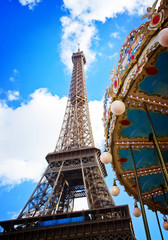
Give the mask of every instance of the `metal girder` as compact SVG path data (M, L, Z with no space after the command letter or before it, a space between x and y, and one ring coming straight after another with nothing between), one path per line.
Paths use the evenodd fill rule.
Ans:
M72 211L73 202L75 198L87 197L88 205L91 209L107 206L113 206L114 204L104 180L99 164L98 156L96 150L92 156L84 157L82 153L77 154L79 158L70 159L66 159L59 161L51 162L48 166L43 176L33 194L19 216L19 218L28 217L38 216L42 216L50 214L55 214L58 212L65 212Z

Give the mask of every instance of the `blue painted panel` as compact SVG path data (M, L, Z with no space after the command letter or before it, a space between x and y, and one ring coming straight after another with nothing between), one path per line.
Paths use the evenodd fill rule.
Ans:
M164 179L162 174L161 173L159 174L148 175L141 177L139 177L139 181L141 186L141 192L143 193L148 192L156 188L161 187L159 186L164 184Z
M141 149L139 150L133 150L134 159L136 164L137 169L154 165L158 165L158 160L154 149ZM129 170L134 170L133 166L132 159L130 151L130 149L120 149L119 153L121 158L124 158L129 159L126 162L122 163L122 169L126 171ZM163 158L166 163L168 163L168 151L162 151Z
M149 137L149 135L152 131L150 126L149 121L147 117L146 112L139 109L127 109L126 114L127 112L127 120L128 120L132 123L128 126L122 126L121 130L119 133L121 136L126 137L134 138L139 137ZM150 115L152 122L156 132L157 136L160 137L168 136L168 116L155 112L151 112Z
M159 54L158 58L155 64L155 66L159 71L157 75L153 76L146 76L144 80L144 81L139 84L139 88L144 91L150 95L153 94L158 94L167 97L168 95L168 80L167 82L168 76L168 52L164 52L164 53Z
M155 196L154 198L154 202L155 202L158 203L156 202L160 203L161 206L166 208L167 206L167 204L163 195L159 195L161 196ZM167 200L168 198L168 193L165 193ZM152 199L151 200L152 202Z

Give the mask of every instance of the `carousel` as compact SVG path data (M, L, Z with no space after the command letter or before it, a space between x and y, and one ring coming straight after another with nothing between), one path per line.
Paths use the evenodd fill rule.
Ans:
M147 239L150 239L149 230L144 207L144 203L157 214L158 210L164 215L163 227L168 231L168 221L166 216L168 213L168 0L162 0L157 10L156 5L158 1L155 1L152 7L147 8L147 13L142 17L147 18L147 22L143 24L137 29L133 29L126 38L120 51L119 60L117 66L111 72L111 85L105 89L104 104L104 119L103 117L105 132L105 151L102 155L102 162L107 163L111 162L117 178L124 187L128 194L134 197L135 201L135 208L133 214L138 217L142 213ZM116 185L116 180L114 180L114 185L111 190L112 195L119 195L119 189ZM137 201L140 202L141 209L138 208Z

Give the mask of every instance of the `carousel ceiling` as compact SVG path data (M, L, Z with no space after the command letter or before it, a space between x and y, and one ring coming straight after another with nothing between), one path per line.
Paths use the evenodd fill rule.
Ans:
M153 210L153 199L157 209L163 213L167 213L168 193L163 175L159 164L157 151L153 139L152 131L150 119L156 134L159 147L168 170L168 48L163 47L158 43L157 36L161 29L168 27L168 7L166 1L162 1L158 11L154 11L150 21L133 30L126 39L120 52L120 58L118 63L116 73L114 69L111 73L112 84L105 90L104 109L104 121L106 141L106 149L110 150L113 156L113 167L120 182L125 188L128 193L138 199L137 186L135 180L135 175L130 148L132 148L140 184L143 201ZM119 98L125 103L126 109L125 113L118 117L112 114L110 107L111 103Z

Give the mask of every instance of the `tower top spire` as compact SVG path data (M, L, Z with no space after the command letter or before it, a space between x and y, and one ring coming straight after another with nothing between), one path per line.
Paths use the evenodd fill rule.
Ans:
M80 43L78 43L78 52L80 52Z
M89 112L87 95L84 68L86 61L83 51L80 51L79 44L78 45L78 52L72 54L73 69L68 98L66 109L63 122L58 141L56 146L55 151L62 151L66 150L82 148L87 147L94 147L94 142L93 138L91 125Z

